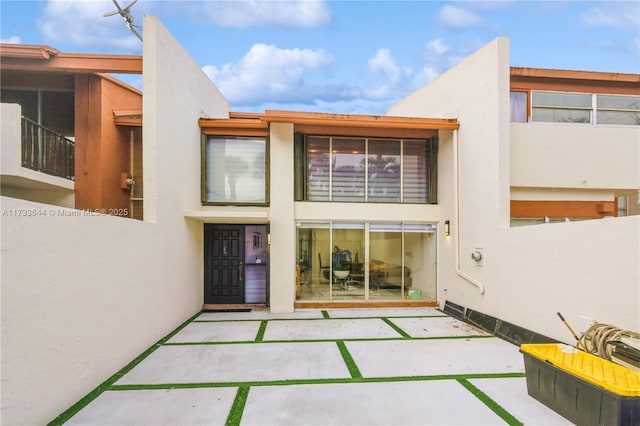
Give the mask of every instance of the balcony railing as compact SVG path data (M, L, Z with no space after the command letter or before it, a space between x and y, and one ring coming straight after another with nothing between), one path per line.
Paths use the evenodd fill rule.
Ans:
M37 171L59 177L74 180L74 141L44 127L26 117L22 117L22 166Z

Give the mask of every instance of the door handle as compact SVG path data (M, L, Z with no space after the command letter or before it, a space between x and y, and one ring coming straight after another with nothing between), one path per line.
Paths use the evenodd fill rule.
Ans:
M239 280L242 281L243 279L243 274L244 270L243 266L243 262L239 262Z

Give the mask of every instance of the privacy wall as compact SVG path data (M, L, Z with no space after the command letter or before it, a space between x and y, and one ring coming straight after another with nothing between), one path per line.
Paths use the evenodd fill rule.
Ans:
M577 328L585 328L589 322L584 317L625 328L640 330L640 237L638 216L515 228L509 228L510 176L520 176L519 170L509 170L522 164L510 162L510 147L513 143L509 120L509 64L508 39L498 38L390 109L389 115L457 117L461 128L450 137L441 136L439 156L439 198L442 220L451 219L452 233L450 237L439 239L438 270L438 299L441 304L448 300L572 344L573 339L556 315L559 310ZM560 187L567 172L559 168L557 176L545 174L547 180L557 179ZM471 253L482 251L482 262L472 261Z
M216 116L227 114L229 104L155 17L146 17L144 55L144 126L145 222L2 197L2 212L26 211L32 215L2 215L1 327L2 359L2 424L46 424L184 321L199 311L202 305L202 225L184 219L184 210L199 203L200 132L197 121L201 114Z

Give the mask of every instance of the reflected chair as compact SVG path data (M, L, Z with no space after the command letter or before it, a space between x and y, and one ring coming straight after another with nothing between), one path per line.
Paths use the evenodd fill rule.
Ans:
M318 254L319 268L319 272L320 278L324 278L328 280L330 279L330 266L323 266L323 265L320 252Z

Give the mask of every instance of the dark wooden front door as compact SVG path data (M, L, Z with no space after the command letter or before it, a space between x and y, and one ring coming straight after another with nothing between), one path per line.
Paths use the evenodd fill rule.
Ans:
M229 225L205 224L204 229L204 304L240 304L245 303L244 260L244 225Z

